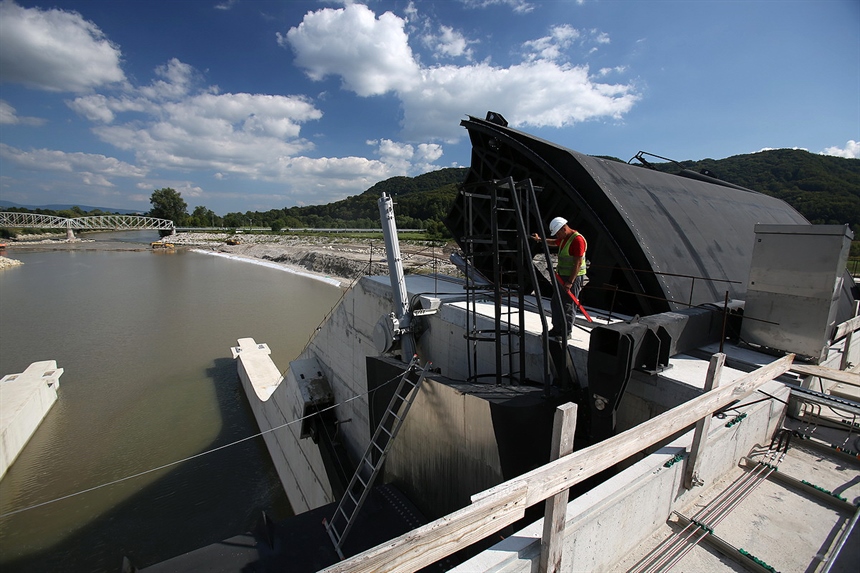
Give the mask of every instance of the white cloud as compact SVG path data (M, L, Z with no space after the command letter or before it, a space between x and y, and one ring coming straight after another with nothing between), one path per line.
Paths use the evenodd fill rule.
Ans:
M96 94L79 97L67 103L69 107L97 124L93 130L104 142L135 154L138 164L147 171L172 170L211 172L216 180L245 179L286 185L284 202L293 191L297 202L327 202L360 192L382 179L397 175L418 174L437 168L433 163L443 153L439 144L385 144L377 159L358 157L307 157L314 147L311 141L301 136L301 125L322 118L322 113L307 97L238 93L219 94L215 89L199 85L199 72L176 59L158 69L156 82L137 89L128 86L119 97ZM218 196L189 186L182 194L206 200ZM397 155L408 148L411 160ZM314 200L299 198L302 193L310 193ZM179 191L181 182L167 182ZM153 187L148 181L142 188Z
M149 86L140 88L139 92L142 97L159 101L181 99L189 94L200 76L193 67L180 61L173 57L167 64L157 67L155 73L160 79L155 81Z
M562 127L601 117L621 118L639 98L632 85L601 83L591 76L587 66L573 66L563 58L563 51L576 41L608 42L608 37L596 30L579 31L567 25L554 26L547 36L524 44L524 62L506 67L491 66L487 61L463 66L445 65L422 67L409 48L403 20L388 12L377 19L368 7L355 4L339 10L324 9L306 15L301 24L278 38L282 45L289 45L296 55L296 62L315 81L334 74L342 78L344 88L364 97L393 91L401 100L403 134L407 140L431 140L454 141L464 136L456 121L470 110L501 109L514 126ZM457 36L451 28L452 42ZM418 17L411 4L413 18Z
M217 94L215 89L204 87L195 91L199 75L192 67L174 59L156 70L157 80L136 90L128 87L122 95L114 97L97 94L79 97L68 103L69 107L92 121L103 124L94 128L94 132L103 140L121 149L134 152L139 163L150 169L160 168L213 170L222 174L240 174L256 179L276 178L277 169L270 167L284 157L289 157L312 148L312 144L299 136L301 123L319 119L323 114L305 97L239 93Z
M416 146L407 143L397 142L387 139L369 140L367 144L375 147L381 161L393 175L416 175L439 168L434 163L443 155L442 147L437 144L420 144Z
M627 66L616 66L614 67L601 68L598 72L598 77L605 77L614 73L623 73L627 70Z
M44 124L45 120L41 118L24 116L18 116L15 108L3 100L0 100L0 125L22 125L39 126Z
M522 14L531 12L534 8L533 4L524 0L461 0L467 7L474 8L485 8L496 5L508 5L515 13Z
M137 120L117 125L99 127L94 130L102 139L122 149L133 150L142 164L152 167L213 170L225 173L240 173L253 178L271 177L273 163L312 148L310 142L299 137L300 123L320 118L322 113L302 97L241 94L201 94L178 102L169 102L157 108L157 115L143 123Z
M37 171L48 171L78 174L84 184L108 187L114 186L107 177L124 178L140 178L146 175L146 170L114 158L101 155L76 152L69 153L58 150L40 149L25 151L0 142L0 157L9 161L23 169Z
M401 94L404 111L404 135L409 139L460 138L462 130L451 121L451 117L463 117L463 110L490 109L501 110L513 127L565 127L600 117L619 118L631 109L639 98L630 85L596 83L589 77L588 66L560 65L554 62L540 60L503 68L482 64L465 67L438 67L426 70L422 89Z
M382 179L397 175L415 175L437 168L444 151L439 142L460 140L464 134L457 121L470 111L497 109L516 127L567 126L597 118L620 118L639 100L632 85L597 80L609 71L592 76L587 65L572 65L564 53L576 42L593 44L603 40L596 30L581 31L565 25L553 26L545 37L524 44L528 51L522 62L504 67L472 62L479 43L451 27L431 24L429 19L420 19L414 3L405 10L421 30L390 12L378 16L365 5L345 1L340 9L323 8L307 14L300 24L277 36L278 43L293 50L296 62L311 79L339 78L342 88L363 97L393 93L401 104L402 142L369 134L373 157L316 157L311 137L302 135L302 128L322 117L322 110L310 98L300 95L223 93L192 66L174 58L156 69L150 84L135 86L125 80L119 67L119 53L95 26L74 13L21 9L7 0L3 5L42 19L61 16L89 35L89 45L105 48L115 57L115 79L95 81L96 74L85 74L77 86L58 78L50 88L84 92L66 102L71 109L94 123L93 132L105 142L135 155L137 166L99 155L40 150L25 152L6 146L1 156L22 168L78 173L81 180L106 188L114 177L137 177L146 190L160 180L194 198L217 196L192 183L167 179L171 173L199 171L235 187L243 179L283 186L270 200L291 199L300 203L326 202L362 191ZM439 58L462 58L468 65L422 65L409 41L425 41ZM12 107L0 105L0 121L21 121ZM526 2L505 2L515 10L526 10ZM90 89L110 83L112 91ZM74 59L63 64L74 70Z
M608 34L595 29L591 30L594 41L599 44L610 44L610 38Z
M405 21L388 11L378 17L365 5L353 4L339 9L324 9L306 14L301 24L292 28L285 35L277 34L279 45L292 47L296 55L295 61L313 80L321 80L330 75L340 75L344 87L362 96L379 95L415 84L419 78L419 67L408 44L408 37L404 30Z
M215 9L227 11L232 9L238 2L240 0L225 0L215 5Z
M580 32L574 28L568 25L561 25L552 27L548 36L525 42L523 45L526 61L543 60L555 61L562 57L562 51L567 49L571 44L581 36Z
M3 0L0 4L0 81L21 84L33 88L51 91L85 92L100 86L124 81L125 77L120 65L121 54L119 49L110 42L96 25L84 19L80 14L56 9L22 8L10 0Z
M474 40L468 40L459 32L450 27L441 25L437 34L427 33L422 38L422 42L434 52L434 56L438 59L445 57L450 58L464 57L468 60L472 60L473 54L469 44L478 43Z
M819 154L835 156L846 158L860 158L860 142L852 140L849 140L846 144L844 148L837 147L835 146L826 148Z

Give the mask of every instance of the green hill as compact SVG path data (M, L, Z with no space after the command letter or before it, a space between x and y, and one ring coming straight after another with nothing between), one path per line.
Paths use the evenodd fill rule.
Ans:
M778 149L751 154L739 155L719 160L708 159L678 162L683 168L698 172L708 171L711 176L779 198L790 204L814 224L850 224L856 236L860 240L860 159L850 159L819 155L800 150ZM679 166L670 162L653 165L661 171L677 172Z
M706 173L713 177L779 198L790 204L814 224L849 224L860 239L860 160L818 155L799 150L781 149L734 156L719 160L710 159L650 164L662 172L677 173L682 169ZM402 227L431 227L437 230L436 224L445 216L456 193L456 185L465 178L466 168L448 168L415 177L396 177L377 183L362 194L326 205L290 208L283 210L306 226L345 226L349 227L378 226L377 200L383 191L396 198L398 224Z

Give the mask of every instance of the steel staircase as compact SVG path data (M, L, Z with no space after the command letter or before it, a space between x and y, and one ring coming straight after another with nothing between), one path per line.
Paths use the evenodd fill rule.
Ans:
M380 472L386 456L412 404L417 396L426 374L432 366L430 362L420 368L416 354L405 370L372 438L331 520L325 522L326 529L340 558L344 559L343 544L355 521L357 516L369 493L374 481Z

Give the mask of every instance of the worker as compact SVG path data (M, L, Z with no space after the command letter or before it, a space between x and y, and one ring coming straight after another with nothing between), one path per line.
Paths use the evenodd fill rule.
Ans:
M577 301L583 285L586 272L586 258L587 242L580 233L570 228L566 219L561 217L555 217L549 223L549 236L558 249L558 259L555 277L559 284L559 290L563 300L559 301L553 289L552 302L552 327L548 335L554 337L559 337L565 332L564 327L566 321L567 330L566 337L570 338L576 314L575 298ZM536 232L531 238L537 241L541 240Z

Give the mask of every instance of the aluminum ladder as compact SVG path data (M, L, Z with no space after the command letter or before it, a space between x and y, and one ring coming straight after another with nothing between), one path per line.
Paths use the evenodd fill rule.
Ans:
M423 368L418 365L418 357L415 355L402 375L398 385L364 455L360 461L352 478L331 519L324 522L328 533L340 558L344 559L343 548L344 541L355 522L358 513L364 503L377 476L380 472L386 456L412 404L417 396L426 374L431 366L429 361ZM417 381L411 378L420 371Z

